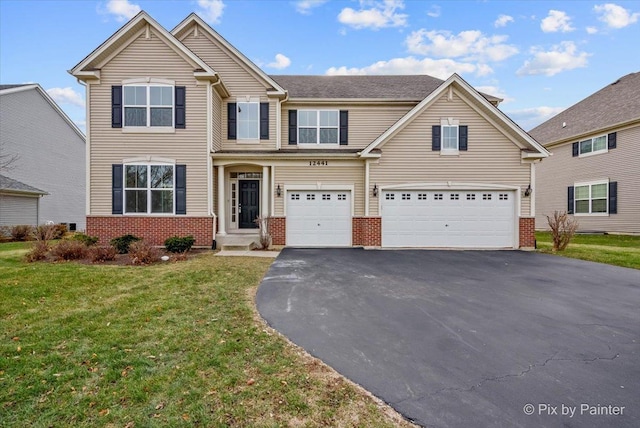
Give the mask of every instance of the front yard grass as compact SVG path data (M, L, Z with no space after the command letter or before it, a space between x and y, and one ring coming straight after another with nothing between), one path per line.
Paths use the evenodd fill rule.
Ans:
M373 399L315 360L298 350L260 322L255 313L252 300L256 287L272 261L258 258L226 258L205 254L185 262L160 264L143 267L86 265L73 263L23 263L27 243L12 243L0 246L0 426L111 426L116 427L191 426L411 426Z
M554 253L562 256L626 267L640 269L640 236L620 235L588 234L576 234L565 251ZM536 236L538 248L541 252L548 253L552 253L552 241L550 232L536 232Z

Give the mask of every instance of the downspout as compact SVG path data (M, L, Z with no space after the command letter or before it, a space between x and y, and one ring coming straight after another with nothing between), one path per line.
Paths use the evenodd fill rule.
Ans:
M77 78L77 82L81 85L85 87L85 119L86 123L85 140L85 230L86 228L86 217L90 215L90 171L91 167L90 160L90 92L90 86L83 81Z

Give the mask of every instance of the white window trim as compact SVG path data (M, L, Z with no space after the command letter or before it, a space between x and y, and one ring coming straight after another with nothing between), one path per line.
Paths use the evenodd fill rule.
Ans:
M609 180L597 180L599 181L580 182L574 183L574 200L573 205L574 216L581 217L605 217L609 216ZM592 207L591 186L599 184L605 184L606 190L606 194L605 198L606 204L606 212L602 213L592 213L591 211ZM589 186L589 213L577 213L577 208L576 187L581 187L584 186ZM585 200L584 198L579 200Z
M336 109L301 109L303 110L298 110L297 115L298 115L297 122L297 130L296 128L298 145L305 147L321 148L332 147L336 147L340 145L340 110ZM320 126L320 111L331 112L336 112L338 115L338 122L337 126ZM299 120L300 112L317 112L317 125L314 127L306 126L302 127ZM337 139L336 143L320 143L320 128L331 129L337 129ZM300 128L309 129L317 129L317 136L316 143L300 143Z
M608 153L608 133L603 135L599 135L594 137L581 140L578 143L578 157L587 157L595 155L603 154L604 153ZM601 149L596 151L592 150L591 152L585 153L581 153L581 143L591 140L592 148L593 150L593 144L595 139L599 138L604 136L605 140L605 145L604 149Z
M240 97L236 99L236 143L241 144L260 144L260 97L253 97L247 96L245 97ZM238 116L239 114L240 104L258 104L257 136L255 139L251 138L240 138L240 120Z
M136 161L132 159L132 162L123 163L123 193L122 198L123 215L128 216L174 216L176 207L176 173L175 162L168 160L161 160L148 162L146 161ZM152 190L150 180L150 166L171 166L173 169L172 189L162 188L156 190L173 190L173 211L170 213L155 213L151 212L151 194ZM147 176L148 177L146 190L147 192L147 212L126 212L126 190L142 190L142 188L134 188L126 187L126 172L127 166L147 166L148 169Z
M122 133L175 133L175 81L164 79L146 77L144 78L127 79L122 81ZM146 126L136 126L126 125L125 118L125 112L127 105L125 102L125 87L140 86L146 87L147 97L146 111L147 115ZM171 87L172 98L171 109L171 126L151 126L151 104L150 87ZM161 108L167 108L166 105Z
M440 156L452 156L459 155L459 120L450 117L441 119L441 124L440 139L441 137L440 146ZM444 127L456 127L457 149L444 148Z

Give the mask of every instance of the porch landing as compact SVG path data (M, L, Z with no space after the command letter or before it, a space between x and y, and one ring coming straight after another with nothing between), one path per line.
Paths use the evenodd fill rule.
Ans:
M253 234L229 234L222 236L218 235L216 238L217 244L221 251L250 251L259 247L260 238L258 233Z

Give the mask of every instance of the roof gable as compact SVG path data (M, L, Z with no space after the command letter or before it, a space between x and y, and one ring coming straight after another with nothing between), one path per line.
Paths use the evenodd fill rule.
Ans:
M0 174L0 191L5 191L5 192L26 194L41 195L47 195L48 193L46 192L16 180L10 178Z
M373 150L381 147L424 111L443 94L454 87L469 98L474 105L470 105L511 140L515 144L522 146L531 151L525 156L531 158L541 158L549 156L549 152L510 119L505 114L492 104L457 74L453 74L450 78L445 81L398 121L362 151L360 156L367 157Z

